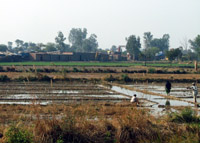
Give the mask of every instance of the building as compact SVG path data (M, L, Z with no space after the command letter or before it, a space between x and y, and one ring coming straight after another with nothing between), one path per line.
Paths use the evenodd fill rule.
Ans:
M61 54L57 54L41 53L30 53L30 57L29 60L34 61L109 61L109 56L108 54L96 53L88 53L72 52L65 52Z

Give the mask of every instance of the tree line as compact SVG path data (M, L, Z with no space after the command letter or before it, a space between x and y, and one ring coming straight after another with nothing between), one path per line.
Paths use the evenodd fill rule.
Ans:
M86 28L83 29L79 28L74 28L72 29L71 29L68 39L70 44L68 44L66 43L66 39L67 39L61 31L59 31L57 36L55 38L55 43L51 42L49 42L46 44L41 43L25 42L23 40L17 39L13 44L13 42L8 41L8 45L0 44L0 51L5 52L7 51L15 53L24 52L51 52L55 51L66 52L95 52L98 50L98 46L97 37L95 34L91 34L89 37ZM14 43L15 43L16 46L14 46Z
M169 49L170 45L169 47L170 41L169 43L170 36L169 34L165 34L160 38L154 38L151 32L145 32L143 37L144 41L144 47L145 48L141 49L141 45L140 38L139 36L132 35L127 38L126 39L127 42L126 47L126 52L128 52L129 53L131 58L135 60L149 61L158 60L160 55L169 58L167 59L171 61L174 60L199 60L200 54L200 35L196 35L198 36L193 40L184 41L185 44L181 44L183 45L176 48L173 48ZM187 48L188 42L190 45L190 49Z
M131 35L124 40L126 40L125 51L123 51L123 55L129 55L131 59L135 60L148 61L157 60L156 57L160 55L164 55L170 60L198 60L200 55L200 34L195 39L191 40L184 40L180 47L169 49L170 45L170 34L165 34L160 38L154 38L151 32L145 32L143 36L143 42L145 47L141 48L141 41L139 36ZM4 52L8 51L13 53L26 52L51 52L55 51L66 52L98 52L107 53L108 50L114 52L118 51L118 47L114 45L109 49L104 49L98 48L98 44L97 37L95 34L88 35L87 28L80 29L82 28L72 28L69 33L68 38L69 44L66 43L66 37L60 30L55 38L55 42L49 42L45 44L41 43L26 42L17 38L14 42L15 43L9 41L7 45L0 44L0 52ZM190 44L190 48L188 50L188 44Z

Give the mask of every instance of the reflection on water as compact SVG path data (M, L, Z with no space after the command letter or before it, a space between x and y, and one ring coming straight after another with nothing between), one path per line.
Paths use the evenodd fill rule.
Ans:
M165 98L161 96L157 96L143 93L136 91L130 90L123 88L115 86L114 87L113 85L112 90L114 90L121 93L129 95L130 97L135 94L136 94L138 98L144 98L151 101L158 103L160 105L165 105L165 104L167 100L166 98L165 100ZM170 100L170 105L173 106L193 106L193 104L187 102L175 100Z

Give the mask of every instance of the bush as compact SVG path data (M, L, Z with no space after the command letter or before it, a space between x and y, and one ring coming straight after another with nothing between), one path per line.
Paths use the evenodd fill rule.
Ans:
M80 71L76 68L73 68L73 72L78 72Z
M36 69L36 72L44 72L44 70L42 69Z
M3 82L11 80L10 79L10 78L7 77L7 75L0 75L0 81Z
M197 116L196 116L194 111L189 107L184 108L180 113L171 113L170 116L170 121L175 122L182 123L184 122L189 123L194 122L198 122L198 120Z
M184 109L181 113L181 115L184 121L186 122L190 122L195 121L196 117L194 111L190 108L188 107Z
M105 81L111 82L116 80L110 73L110 76L104 78Z
M132 80L127 74L123 74L122 76L121 74L121 80L125 82L131 82Z
M46 75L41 75L43 76L38 76L38 80L41 81L49 81L53 78L50 78L50 77Z
M5 139L7 143L33 143L33 135L29 132L26 130L19 127L11 126L7 131L5 134Z
M13 67L8 67L6 68L8 72L15 72L17 70Z
M4 67L0 66L0 72L4 72L3 68Z
M148 71L148 73L156 73L156 70L153 68L149 68Z
M19 77L14 80L19 81L27 81L27 78L22 76Z

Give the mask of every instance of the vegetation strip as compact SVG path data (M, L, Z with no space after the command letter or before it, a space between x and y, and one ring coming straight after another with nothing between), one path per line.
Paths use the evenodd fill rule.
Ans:
M144 66L144 63L142 62L109 62L0 62L0 66L34 66L32 65L37 66L75 66L88 67L92 66L109 67L121 67L138 66ZM168 63L147 63L146 67L147 66L152 67L183 67L194 68L194 65L192 64L188 64Z

